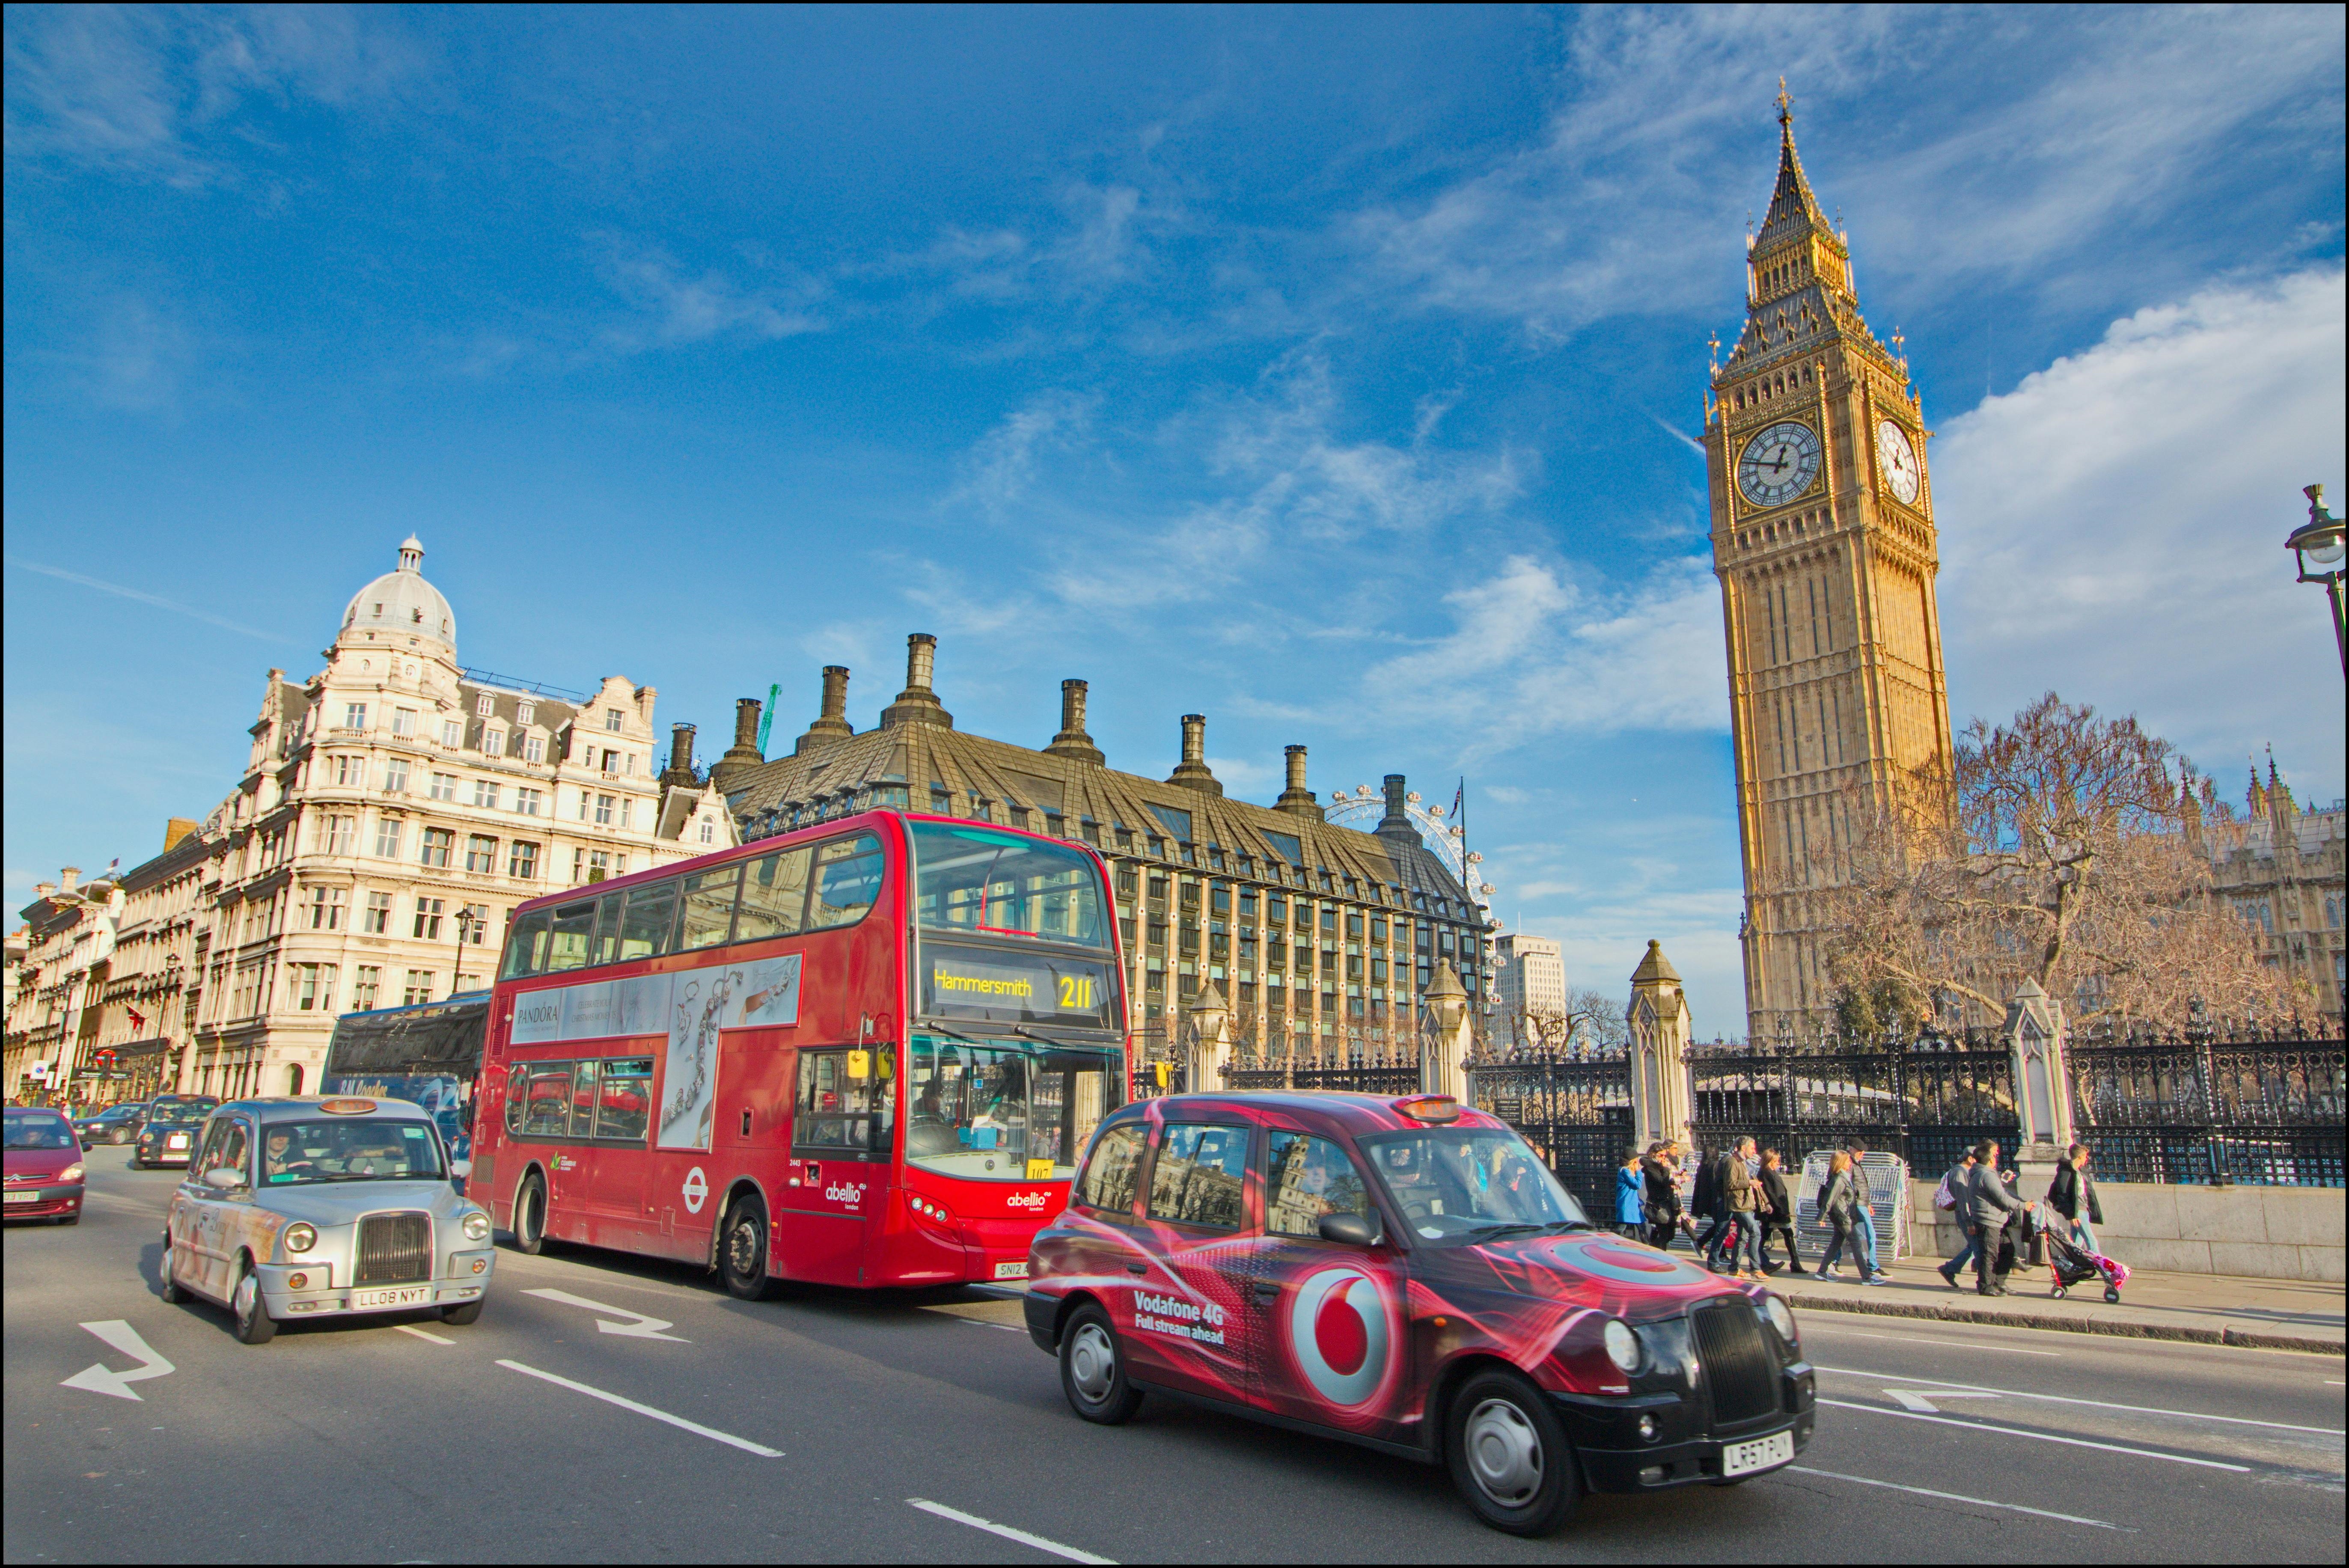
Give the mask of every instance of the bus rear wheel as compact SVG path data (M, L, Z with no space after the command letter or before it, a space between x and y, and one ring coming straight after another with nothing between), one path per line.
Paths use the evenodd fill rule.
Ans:
M539 1255L543 1249L546 1210L545 1190L542 1178L533 1171L524 1178L514 1202L512 1233L512 1245L516 1251L526 1255Z
M726 1289L732 1296L750 1302L764 1299L772 1284L768 1273L769 1222L764 1202L754 1195L745 1195L730 1209L719 1242L719 1267Z

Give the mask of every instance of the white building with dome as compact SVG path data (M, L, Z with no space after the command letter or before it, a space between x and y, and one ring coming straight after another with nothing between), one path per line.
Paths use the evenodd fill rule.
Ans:
M182 1090L220 1095L299 1093L315 1088L337 1014L445 997L490 984L509 914L523 900L738 843L724 801L691 769L692 727L678 726L665 767L656 738L656 688L607 676L590 692L564 690L462 666L451 604L421 573L424 546L412 536L400 544L396 565L350 599L323 669L303 683L270 669L243 779L194 833L169 833L164 855L119 877L128 896L115 971L88 980L100 1016L76 1028L76 1057L119 1042L166 1039Z

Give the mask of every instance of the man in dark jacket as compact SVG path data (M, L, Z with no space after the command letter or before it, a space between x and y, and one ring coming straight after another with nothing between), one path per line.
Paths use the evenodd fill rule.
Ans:
M1801 1263L1795 1223L1795 1208L1781 1164L1781 1153L1774 1148L1762 1150L1759 1181L1765 1212L1762 1214L1763 1234L1761 1255L1764 1273L1777 1273L1767 1262L1767 1252L1772 1239L1783 1236L1788 1258L1787 1269L1798 1277L1806 1274Z
M1975 1146L1976 1164L1968 1184L1968 1232L1976 1247L1975 1264L1978 1294L1984 1295L2005 1295L2005 1287L1994 1278L2004 1231L2020 1214L2024 1205L2008 1189L1997 1168L1998 1143L1987 1139Z
M1709 1265L1715 1256L1716 1245L1724 1225L1725 1206L1720 1201L1719 1178L1720 1156L1706 1158L1700 1154L1693 1178L1689 1210L1692 1218L1705 1227L1692 1237L1692 1244Z

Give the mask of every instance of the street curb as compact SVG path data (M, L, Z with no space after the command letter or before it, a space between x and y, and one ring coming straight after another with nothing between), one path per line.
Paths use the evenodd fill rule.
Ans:
M1967 1307L1815 1295L1780 1291L1790 1305L1800 1309L2017 1327L2070 1333L2340 1356L2344 1354L2344 1340L2250 1332L2231 1327L2213 1328L2151 1324L2127 1320L2043 1315Z

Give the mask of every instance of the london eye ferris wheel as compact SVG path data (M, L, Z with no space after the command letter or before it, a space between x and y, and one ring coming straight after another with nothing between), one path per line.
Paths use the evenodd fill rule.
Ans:
M1445 807L1426 804L1418 791L1410 791L1404 797L1404 811L1422 841L1473 898L1486 926L1498 930L1499 923L1493 918L1491 901L1497 889L1482 879L1483 853L1466 848L1464 824L1446 820ZM1367 784L1350 791L1341 789L1335 792L1324 814L1331 824L1371 832L1385 816L1385 798Z

